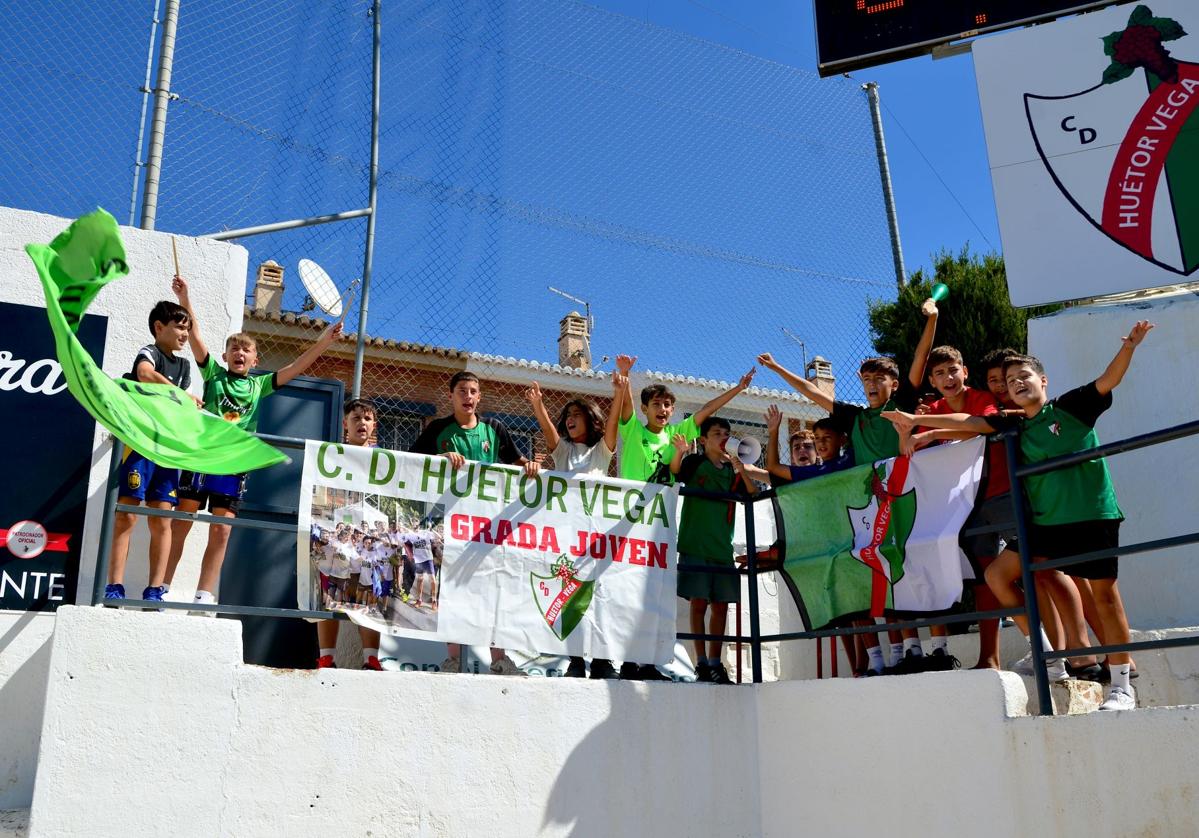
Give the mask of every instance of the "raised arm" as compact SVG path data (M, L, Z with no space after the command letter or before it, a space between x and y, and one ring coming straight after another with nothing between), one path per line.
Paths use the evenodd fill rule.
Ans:
M738 383L728 390L706 403L694 414L695 424L700 425L709 417L739 394L748 388L756 372L756 367L752 367L746 374L742 376Z
M634 408L630 377L630 372L637 359L637 356L619 355L615 358L617 371L624 379L624 397L620 414L620 422L626 422L633 416Z
M788 466L781 464L779 449L779 433L782 421L782 414L777 405L770 405L765 415L767 426L766 470L769 474L787 479L792 477Z
M544 405L542 392L538 382L534 381L526 391L525 395L531 406L535 417L543 434L549 451L553 452L557 447L560 441L560 436L549 415Z
M1136 348L1155 325L1147 321L1143 320L1137 322L1127 335L1122 338L1122 346L1103 373L1095 382L1096 387L1101 395L1107 395L1119 385L1128 369Z
M680 434L675 434L671 441L674 449L669 466L671 474L677 476L681 468L682 461L686 453L691 446L684 436Z
M180 305L187 310L189 318L189 327L188 342L197 364L201 366L208 360L209 352L201 337L198 322L190 302L187 282L180 276L176 275L172 281L172 289L175 294Z
M909 370L909 383L916 388L920 388L923 384L927 359L934 342L939 311L934 300L930 296L922 305L921 312L927 319L920 339L915 350L911 366Z
M957 431L971 431L976 434L991 433L996 430L985 418L962 413L939 415L917 415L901 411L883 411L882 417L892 422L898 430L909 429L917 425L929 428Z
M802 395L828 412L832 412L834 399L811 382L785 368L774 360L770 353L761 353L756 361L777 374Z
M323 353L332 343L341 337L343 329L343 322L339 321L328 326L316 341L296 359L275 373L277 385L281 387L305 372Z
M612 401L605 425L604 442L608 450L614 452L617 446L617 441L623 408L626 402L626 389L628 385L628 378L617 371L612 375L613 392Z

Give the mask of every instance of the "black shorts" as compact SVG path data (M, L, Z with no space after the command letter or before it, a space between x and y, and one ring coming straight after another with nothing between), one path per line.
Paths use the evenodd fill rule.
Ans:
M1029 528L1030 553L1036 559L1058 559L1091 552L1119 547L1119 531L1121 520L1102 519L1082 522L1054 525L1031 524ZM1061 568L1067 575L1089 579L1116 579L1118 572L1118 557L1112 557L1093 560Z
M1015 542L1014 512L1010 493L1005 492L997 496L977 502L962 530L967 530L977 527L1002 527L994 531L961 536L961 546L968 556L977 561L998 556L1007 546Z
M240 502L244 496L247 474L231 475L210 475L184 471L180 478L178 498L199 502L199 511L204 511L206 507L211 511L227 509L235 516L239 513Z

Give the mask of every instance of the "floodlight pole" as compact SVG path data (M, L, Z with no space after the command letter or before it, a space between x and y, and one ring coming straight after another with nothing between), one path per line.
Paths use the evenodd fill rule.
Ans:
M168 104L171 97L170 88L180 0L167 0L164 18L157 79L154 90L154 105L144 181L141 223L141 229L153 230L155 226L163 147L164 142Z
M866 92L871 114L875 143L884 201L890 235L897 287L901 292L906 285L906 274L902 252L896 206L893 192L882 122L878 85L874 82L868 82L862 85L862 89Z
M362 284L352 386L352 398L360 398L370 285L372 273L373 255L377 209L377 190L378 182L381 59L381 0L374 0L371 12L373 19L372 96L371 144L370 161L369 196L368 202L370 212L367 223Z

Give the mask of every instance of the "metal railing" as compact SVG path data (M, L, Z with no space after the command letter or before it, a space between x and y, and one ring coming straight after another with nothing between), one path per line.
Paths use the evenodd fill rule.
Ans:
M1181 545L1199 543L1199 531L1036 563L1029 551L1029 523L1023 486L1023 479L1107 456L1131 451L1199 434L1198 420L1032 464L1019 465L1018 431L1008 431L990 438L1005 443L1025 602L1023 607L952 613L866 625L762 634L757 576L783 569L781 561L771 561L763 568L756 540L754 504L775 499L776 489L768 488L751 495L712 492L680 486L681 496L736 503L743 506L747 554L744 567L687 566L687 572L748 576L749 635L678 632L675 638L749 645L753 684L763 682L762 645L769 643L830 638L958 624L1025 615L1027 619L1039 714L1054 714L1045 662L1052 659L1199 645L1199 635L1048 651L1041 642L1041 619L1036 596L1036 574L1102 558L1134 555ZM114 440L91 604L118 607L178 609L241 616L311 619L348 619L346 613L240 605L177 603L125 599L106 603L103 596L111 549L113 513L124 512L145 516L173 518L294 534L297 524L242 517L230 518L119 504L119 471L123 446ZM280 447L303 450L307 440L257 433L258 438ZM998 523L963 529L960 535L977 535L1011 528L1012 524Z

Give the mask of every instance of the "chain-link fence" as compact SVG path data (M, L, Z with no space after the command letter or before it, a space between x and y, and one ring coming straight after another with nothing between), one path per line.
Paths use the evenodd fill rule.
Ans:
M870 349L867 300L895 298L894 278L867 101L858 84L784 66L579 3L548 0L387 0L382 5L381 162L374 264L362 391L382 404L381 443L406 448L427 418L448 411L446 380L457 369L471 368L484 379L484 408L506 421L529 453L541 442L522 391L535 378L545 387L552 416L571 395L591 396L606 406L615 354L637 355L637 372L657 371L690 412L737 379L766 350L796 372L821 355L821 377L839 379L838 396L857 398L856 363ZM372 33L371 0L183 0L180 7L156 227L191 235L365 207L368 202ZM11 95L0 148L11 164L0 171L0 202L71 216L100 204L127 221L141 146L148 55L157 63L153 2L106 4L0 2L0 76ZM270 259L285 268L283 294L256 296L249 276L246 329L257 335L265 368L283 364L319 333L295 270L300 257L317 261L343 286L362 272L366 219L239 239L249 249L251 270ZM770 373L760 370L753 390L726 411L742 432L764 437L762 411L777 401L794 423L820 414ZM351 380L354 344L348 339L313 372ZM547 290L551 285L588 304L595 324L588 341L576 319L560 341L563 316L584 306Z

